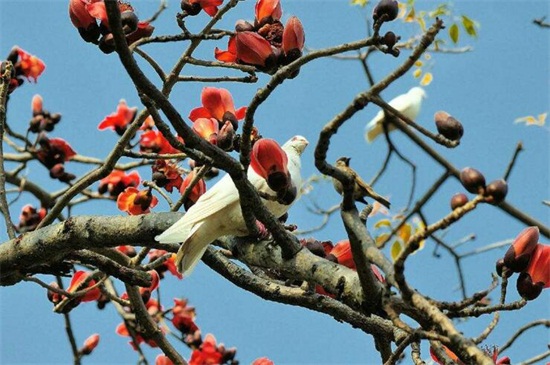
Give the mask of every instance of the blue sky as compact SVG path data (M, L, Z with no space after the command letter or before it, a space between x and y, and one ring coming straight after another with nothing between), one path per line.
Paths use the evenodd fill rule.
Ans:
M447 110L464 124L465 134L458 149L449 150L428 142L458 168L472 166L482 171L489 181L502 177L518 141L525 147L509 181L509 202L548 225L548 209L540 201L549 198L549 130L512 123L518 117L548 112L549 78L549 31L533 25L531 20L549 14L546 1L457 2L453 8L457 15L466 14L480 23L479 38L461 37L459 46L472 45L473 51L461 54L432 53L426 67L434 74L418 122L433 130L432 115L439 110ZM97 124L114 109L122 97L132 106L139 106L139 98L115 55L105 55L81 40L68 18L66 1L36 1L2 0L0 7L0 55L6 55L14 44L42 58L48 67L37 84L26 84L11 96L7 118L11 127L23 132L30 118L30 98L36 93L42 94L46 110L63 113L63 120L53 135L67 139L80 154L104 158L117 137L114 133L97 131ZM172 297L186 297L198 309L197 323L205 335L210 332L229 347L238 347L237 358L244 364L265 355L279 364L379 364L370 336L326 316L299 308L267 302L228 283L201 263L193 275L184 281L164 280L161 293L167 307ZM306 65L296 79L285 81L259 109L255 118L262 134L283 142L296 133L306 136L311 143L303 158L303 176L314 175L313 150L320 128L347 105L355 95L369 86L358 62L324 59ZM8 364L39 363L70 363L71 355L61 316L54 314L42 288L29 282L0 290L0 362ZM284 21L291 15L299 16L305 28L307 48L317 49L365 37L365 17L371 14L344 1L283 1ZM99 313L92 304L84 304L71 313L78 343L97 331L102 337L100 345L84 364L133 363L138 359L124 339L113 332L119 320L111 307ZM379 111L371 105L352 118L333 139L328 157L333 160L343 155L351 156L353 165L366 179L372 177L384 159L386 148L381 140L367 146L363 138L363 127ZM524 226L494 207L482 206L445 233L446 242L455 242L474 232L477 240L464 245L462 252L516 236ZM437 260L431 255L434 242L428 241L427 248L410 258L406 272L412 285L437 299L454 300L459 297L452 259L445 254ZM548 291L519 312L503 313L499 326L485 343L500 345L522 324L540 318L550 318ZM386 175L375 186L382 195L390 195L395 212L406 204L410 187L410 169L395 159ZM329 185L322 182L290 211L290 221L305 229L317 225L322 219L307 212L312 200L326 209L339 201ZM495 262L505 248L464 260L468 294L488 287ZM416 198L443 172L405 138L394 133L394 142L418 164ZM544 351L550 333L540 327L521 337L515 348L505 354L517 362ZM174 90L171 100L184 116L200 104L200 90L205 84L183 85ZM448 198L462 187L451 179L428 204L425 214L431 223L448 213ZM369 60L376 81L398 66L409 53L404 50L399 58L375 53ZM177 43L145 48L168 70L187 45ZM219 84L232 92L236 106L246 105L256 90L269 80L262 75L257 85ZM155 35L177 33L178 29L172 15L179 9L178 1L172 1L156 23ZM381 93L388 100L402 93L419 82L409 73ZM236 19L253 19L253 1L244 1L219 26L232 27ZM314 234L318 239L338 241L346 234L336 215L323 231ZM119 214L114 205L101 202L75 208L73 214ZM58 189L62 186L51 181L43 168L32 163L24 173L47 188ZM477 336L492 318L488 316L457 324L469 336ZM157 1L133 1L140 17L147 18L159 7ZM415 25L396 22L385 26L406 38L419 30ZM196 55L212 60L214 46L225 48L225 41L202 44ZM17 219L21 205L38 203L33 197L24 194L13 206L13 219ZM183 73L218 74L224 71L189 68ZM83 173L91 167L69 162L70 172ZM203 13L189 24L196 31L207 18ZM509 288L509 300L517 299L514 278ZM0 241L6 240L4 221L0 222ZM427 9L433 2L418 2L417 9ZM160 352L146 348L151 360ZM140 170L143 178L149 178L148 170ZM182 344L182 354L188 355Z

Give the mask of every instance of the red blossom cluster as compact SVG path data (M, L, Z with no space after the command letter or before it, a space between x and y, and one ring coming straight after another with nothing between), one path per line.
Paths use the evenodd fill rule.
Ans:
M309 250L315 255L325 258L330 261L334 262L347 267L352 270L356 271L356 266L353 257L349 240L342 240L333 245L331 241L319 241L312 238L300 240L301 244ZM371 269L378 281L385 284L385 279L381 272L375 265L371 264ZM316 289L317 293L334 297L334 295L326 291L323 287L316 285Z
M86 41L98 45L100 50L105 53L112 53L115 49L114 39L110 29L105 4L102 0L70 0L69 5L69 15L72 23L78 30L80 35ZM130 3L118 0L118 4L121 15L121 22L126 39L129 45L137 41L142 38L151 36L155 28L148 22L140 21L135 13L133 8Z
M141 179L137 171L134 171L128 174L123 171L119 170L113 170L109 175L99 181L98 193L103 194L108 192L110 197L115 198L127 188L130 187L136 187L140 184Z
M238 21L235 27L236 35L229 37L228 50L215 49L215 58L223 62L238 63L252 65L265 72L272 74L280 67L288 64L301 57L305 41L305 36L302 24L298 18L294 16L290 17L285 25L281 24L282 8L279 0L257 0L255 8L255 19L254 24L242 20Z
M66 141L60 138L49 138L43 133L38 136L38 143L40 147L36 152L37 159L50 171L50 177L67 183L77 177L74 174L66 173L64 163L70 160L76 153Z
M510 365L511 361L509 357L505 356L499 359L498 358L498 349L496 346L491 348L485 348L484 351L487 355L491 357L495 365ZM445 346L442 347L445 352L446 356L453 361L453 364L464 365L464 363L459 359L457 355ZM448 363L439 359L436 354L432 347L430 347L430 355L433 361L438 364L442 365Z
M113 113L105 117L102 122L98 125L98 130L110 129L114 130L117 134L122 136L126 130L128 126L134 119L137 113L137 107L129 108L125 100L121 99L118 104L116 112Z
M168 258L164 260L160 266L156 266L156 270L158 273L161 279L164 278L164 273L168 271L173 275L179 279L181 279L184 277L177 270L175 263L175 254L171 254ZM154 249L149 252L148 256L151 263L159 259L163 258L163 256L168 255L168 251L156 249Z
M223 344L217 344L215 337L211 334L207 334L199 347L193 350L189 361L189 365L202 365L217 364L238 365L238 361L235 360L235 357L237 349L233 348L226 349Z
M32 55L15 45L10 52L6 60L12 63L14 67L13 67L8 90L9 94L24 83L23 76L29 81L37 82L38 77L42 74L46 67L43 61L35 55ZM6 65L3 61L0 68L0 72L3 74L6 69Z
M550 246L538 243L539 237L539 228L533 226L525 229L518 235L502 259L498 260L496 264L497 272L500 276L504 275L507 277L511 276L515 272L519 273L516 286L519 294L526 300L532 300L538 297L544 288L550 288Z
M215 145L226 151L230 151L234 149L238 149L238 138L236 134L238 127L238 121L244 118L246 113L246 107L235 109L233 98L229 91L223 88L205 87L201 93L201 100L202 106L193 109L189 114L189 118L193 123L192 127L197 135Z
M65 306L60 310L64 313L68 313L82 302L89 302L98 300L101 296L101 292L98 287L93 287L96 285L96 281L91 277L91 272L82 271L81 270L75 272L66 291L69 293L74 294L79 291L83 293L77 297L67 301ZM47 295L48 299L55 305L59 304L63 300L68 300L65 296L48 289ZM59 288L58 284L54 282L49 285L55 288Z

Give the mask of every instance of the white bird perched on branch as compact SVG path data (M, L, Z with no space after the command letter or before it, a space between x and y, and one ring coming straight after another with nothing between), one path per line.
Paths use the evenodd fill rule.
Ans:
M176 256L176 266L182 274L189 275L205 252L208 245L216 239L225 235L242 236L250 235L242 214L238 191L230 175L227 174L197 200L184 216L164 232L154 238L159 242L164 243L183 242ZM299 197L301 184L301 161L300 157L309 142L302 136L295 136L285 143L282 148L274 141L269 139L261 139L254 144L251 155L251 163L247 173L249 180L264 197L268 196L272 198L262 200L268 210L277 218L282 217ZM258 221L260 231L266 230Z
M391 106L413 121L415 120L419 113L423 99L427 96L423 88L417 87L413 87L405 94L400 95L390 101L389 104ZM380 110L377 114L366 126L365 131L365 137L368 142L372 142L378 135L383 134L384 130L383 125L385 117L384 110ZM387 125L388 132L396 128L392 124Z

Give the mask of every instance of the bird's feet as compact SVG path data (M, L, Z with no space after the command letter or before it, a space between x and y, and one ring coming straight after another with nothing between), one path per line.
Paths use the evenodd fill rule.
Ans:
M257 236L258 240L262 240L268 238L270 234L270 233L267 229L264 224L257 220L256 219L256 224L258 232L258 234Z

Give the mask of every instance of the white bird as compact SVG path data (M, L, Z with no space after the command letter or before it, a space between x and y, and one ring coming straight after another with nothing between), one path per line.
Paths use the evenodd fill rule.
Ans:
M405 94L400 95L390 101L389 104L391 106L413 121L415 120L419 113L423 99L427 97L425 91L420 87L413 87ZM383 125L385 114L383 110L380 110L377 114L366 126L365 131L365 137L368 142L372 142L376 137L384 132ZM387 124L388 132L396 128L392 124Z
M199 198L195 204L189 209L183 217L161 234L155 237L158 242L165 243L183 242L176 256L176 266L182 274L189 275L197 264L211 242L220 237L229 235L236 236L244 236L249 235L241 210L238 191L230 175L226 174L223 178L218 181L215 185ZM282 217L299 197L301 184L301 176L300 172L301 164L300 156L308 144L308 140L301 136L294 136L281 147L288 159L287 166L291 184L296 188L296 198L289 204L284 204L268 199L262 199L267 209L277 218ZM277 192L269 188L266 179L255 172L250 166L247 173L249 180L256 188L260 192L266 193L270 196L276 196Z

